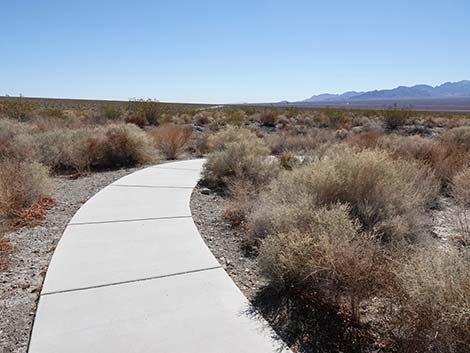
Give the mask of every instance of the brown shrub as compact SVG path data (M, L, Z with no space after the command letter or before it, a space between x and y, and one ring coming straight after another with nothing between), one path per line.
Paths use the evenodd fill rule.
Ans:
M162 111L161 103L154 101L150 100L142 100L144 99L130 102L130 110L134 112L134 114L140 115L141 119L145 119L146 122L151 125L159 125L159 120L163 112Z
M48 197L52 194L52 186L49 177L47 168L35 162L26 162L15 160L2 160L0 163L0 219L2 222L19 216L21 211L29 207L43 198Z
M57 130L25 137L35 149L37 160L46 165L56 172L69 171L75 171L82 172L89 169L95 169L128 167L153 161L154 157L150 141L145 132L133 125L110 125L105 127L91 128Z
M389 269L388 262L380 245L373 235L367 234L361 234L360 226L349 219L349 211L346 205L332 205L331 208L320 208L311 210L309 229L303 231L295 230L271 235L262 242L259 262L262 273L269 279L271 286L283 290L288 289L305 296L305 292L313 292L317 296L322 296L327 301L338 306L343 297L349 302L353 319L359 322L360 314L359 308L362 302L386 289L392 282L393 276Z
M155 145L160 152L162 152L166 159L171 160L176 159L178 156L187 146L192 134L192 128L189 126L180 126L172 124L165 124L150 131L150 135L152 138Z
M470 255L468 251L459 252L452 249L432 248L430 249L417 249L409 259L402 261L398 274L401 286L400 311L396 312L396 326L400 328L396 333L402 345L400 352L443 352L462 353L470 351Z
M250 222L250 227L254 236L261 237L271 234L276 230L289 230L296 226L297 221L304 225L308 219L307 212L313 208L335 204L338 202L350 204L351 217L358 219L365 230L373 230L382 236L384 240L396 240L412 237L420 229L424 209L434 202L438 189L438 183L429 169L414 162L392 159L386 152L374 151L365 151L359 152L345 148L330 152L319 161L289 172L284 172L272 184L269 191L262 196Z
M124 121L129 124L133 124L141 128L142 128L149 124L145 116L146 115L132 113L125 117Z
M276 124L278 120L278 116L275 112L271 111L265 111L261 113L258 118L259 121L262 126L274 127Z

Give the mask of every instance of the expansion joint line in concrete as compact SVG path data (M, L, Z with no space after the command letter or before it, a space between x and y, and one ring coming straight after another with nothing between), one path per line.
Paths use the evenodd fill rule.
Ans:
M81 291L89 290L106 287L115 286L132 283L140 282L178 276L195 273L214 270L222 268L221 265L217 266L180 272L164 275L141 278L133 280L122 281L99 285L94 286L84 287L77 288L51 292L41 293L41 296L46 296L65 293Z
M186 216L178 216L164 217L144 218L138 219L140 218L134 219L119 220L99 221L81 222L73 223L69 223L68 226L74 226L87 225L100 224L121 223L131 222L150 221L161 220L174 219L178 219L193 218L191 217L193 216L190 215Z
M172 186L160 186L142 185L126 185L114 184L109 186L114 187L121 187L140 188L149 188L168 189L189 189L191 190L195 187L190 187Z

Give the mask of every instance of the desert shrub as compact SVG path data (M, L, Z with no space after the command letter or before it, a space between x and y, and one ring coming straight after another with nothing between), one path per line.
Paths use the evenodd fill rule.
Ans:
M145 115L134 113L132 113L125 117L124 121L129 124L133 124L141 128L142 128L149 124L145 116Z
M379 151L364 151L360 152L344 148L334 150L318 161L292 171L282 173L272 184L269 192L262 195L259 204L251 218L250 227L255 237L263 237L276 231L291 229L298 222L305 225L306 212L319 206L327 206L339 202L349 204L352 217L358 219L363 229L376 232L386 241L408 238L416 234L421 224L424 209L434 202L438 189L438 183L430 170L424 166L414 162L392 159L387 153Z
M402 261L398 272L401 286L400 310L396 314L397 326L401 328L397 333L402 346L400 351L409 352L443 352L462 353L470 351L470 253L466 251L461 252L451 249L446 249L442 248L419 249L405 261Z
M131 108L135 113L139 114L144 117L147 123L151 125L158 125L160 117L162 113L161 103L154 101L141 99L143 100L139 100L131 102Z
M103 129L102 132L105 138L103 145L97 148L102 152L97 160L91 162L91 166L95 168L105 168L128 167L148 163L154 160L154 156L150 141L147 135L140 129L132 125L112 125Z
M12 99L6 100L0 103L0 111L6 116L11 119L22 121L28 120L30 118L34 108L35 104L22 98Z
M300 134L284 133L268 135L265 139L267 144L271 151L275 155L280 154L284 152L296 152L300 153L308 151L317 148L319 144L325 142L325 135L322 136L322 134L315 130L311 130L306 134Z
M321 127L327 127L336 129L336 128L349 126L352 122L351 118L345 111L339 110L329 109L325 109L322 113L319 118L319 122Z
M203 172L203 179L208 185L216 187L225 187L232 180L238 179L243 177L252 181L255 185L259 185L270 179L277 169L277 165L272 161L268 161L269 149L264 145L263 141L247 130L233 127L221 132L220 132L209 138L209 143L215 151L209 154Z
M258 118L260 123L262 126L273 127L275 126L278 120L278 115L273 111L265 111L261 113Z
M122 116L122 110L118 107L110 105L107 105L102 108L102 113L106 119L113 121L119 120Z
M0 163L0 220L4 221L18 216L20 211L31 206L36 202L45 197L49 197L52 192L52 188L47 168L36 162L27 162L15 160L2 160Z
M34 154L30 146L19 141L18 136L26 134L32 133L33 129L31 125L26 125L26 124L4 119L0 119L0 159L8 158L9 159L13 158L22 160L29 159Z
M263 240L259 257L260 268L263 275L269 279L270 285L278 290L289 290L301 295L312 292L337 305L342 297L349 301L352 317L359 322L360 313L359 309L362 301L376 295L387 287L392 281L393 276L389 269L388 263L380 244L372 234L361 234L360 225L350 219L347 206L337 204L328 208L322 207L310 211L310 223L308 229L302 231L295 230L273 234Z
M48 118L63 119L67 118L66 117L65 113L61 108L57 107L46 107L40 111L40 116Z
M470 167L467 167L461 171L453 177L451 188L451 194L458 203L466 207L470 207Z
M208 139L209 141L209 134L207 133L194 133L196 134L192 134L191 139L190 139L188 148L191 153L197 157L202 157L208 153L209 153L210 149Z
M392 106L382 112L382 116L385 122L386 127L390 130L395 130L403 125L405 125L412 116L413 112L409 109L404 109L400 108L396 105Z
M254 184L251 180L241 177L243 178L231 180L227 186L228 192L227 190L228 197L225 204L224 217L232 226L239 226L245 223L249 214L252 212L260 186Z
M183 150L187 146L192 134L192 130L190 126L182 126L171 124L165 124L152 130L150 133L155 145L160 152L162 152L166 159L172 160L177 158L177 157Z
M145 132L133 125L110 125L105 127L87 128L72 130L68 129L55 130L26 137L37 152L36 158L56 172L69 171L76 171L80 172L92 169L127 167L152 161L154 157L150 141Z
M219 151L224 149L229 144L235 142L242 142L245 140L256 140L257 138L255 133L245 128L240 128L232 126L228 126L227 128L216 133L210 136L208 142L210 151Z
M243 110L239 109L227 109L229 110L225 110L225 116L223 120L226 124L231 125L237 126L239 127L243 125L247 122L248 117L246 113Z
M462 148L466 151L470 151L470 127L465 126L461 126L448 130L442 134L441 139L443 141Z

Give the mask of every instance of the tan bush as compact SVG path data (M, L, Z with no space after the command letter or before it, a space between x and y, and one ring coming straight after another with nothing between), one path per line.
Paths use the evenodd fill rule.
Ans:
M48 197L52 194L52 186L48 174L48 169L36 162L26 162L15 160L2 160L0 163L0 220L4 221L18 216L20 211L29 207L43 198Z
M209 138L208 142L210 150L213 151L223 150L229 144L235 142L242 142L246 140L254 140L257 138L256 134L249 130L244 128L240 128L232 126L228 126L226 129L222 130L211 136Z
M470 151L470 127L466 126L459 127L448 130L442 134L441 139L443 141L461 147L466 151Z
M445 249L441 248L419 249L407 260L401 262L399 273L403 295L400 304L401 310L396 313L397 327L401 328L397 334L402 344L402 352L443 352L462 353L470 351L470 252L460 252L450 249Z
M362 301L376 295L387 288L393 281L393 276L389 269L388 262L380 245L373 235L367 234L361 234L360 225L349 219L349 211L346 205L332 205L331 208L321 208L310 210L309 230L292 230L285 233L272 234L263 241L259 258L259 262L262 274L269 279L271 286L284 290L293 290L298 293L312 292L323 297L328 301L338 305L341 298L346 298L350 305L352 317L359 322L360 315L360 305Z
M451 185L451 194L457 203L465 207L470 207L470 167L467 167L461 171L453 177Z
M270 149L273 154L277 155L287 151L296 152L300 153L312 150L318 147L318 145L324 142L328 139L326 135L321 133L316 130L312 130L305 134L300 134L284 133L269 135L265 138L266 142ZM329 136L330 140L334 137Z
M259 204L251 218L250 225L254 235L263 237L277 231L287 231L296 219L305 219L304 213L319 206L328 206L338 202L350 204L351 217L358 219L365 230L375 231L386 240L397 240L410 237L417 233L421 224L424 209L433 202L437 194L438 184L431 171L423 166L413 162L392 159L387 153L378 151L365 151L359 152L345 148L334 150L319 161L283 174L271 184L270 191L262 195Z
M155 145L160 152L162 152L166 159L172 160L177 158L178 156L187 146L192 134L192 128L189 126L182 126L171 124L165 124L150 131L150 135L152 138Z
M56 172L67 171L85 171L89 169L97 169L127 167L150 162L155 159L149 138L142 130L135 126L130 125L111 125L104 127L92 128L56 130L26 137L34 147L37 152L37 160L46 165Z
M250 180L255 185L260 185L266 182L274 175L277 168L277 164L268 160L269 150L265 145L263 141L247 130L234 128L230 128L226 130L216 134L209 139L209 143L215 151L209 154L203 172L203 179L208 185L216 187L224 187L232 180L243 178Z

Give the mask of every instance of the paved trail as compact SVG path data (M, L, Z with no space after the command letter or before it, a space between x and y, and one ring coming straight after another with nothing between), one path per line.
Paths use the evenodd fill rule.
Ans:
M190 195L199 178L204 160L192 160L164 164L144 169L118 180L95 195L72 218L54 254L47 273L41 295L29 347L29 353L82 353L86 352L113 353L188 353L192 352L211 353L252 353L289 352L263 319L252 317L248 302L205 245L193 222L189 205Z

